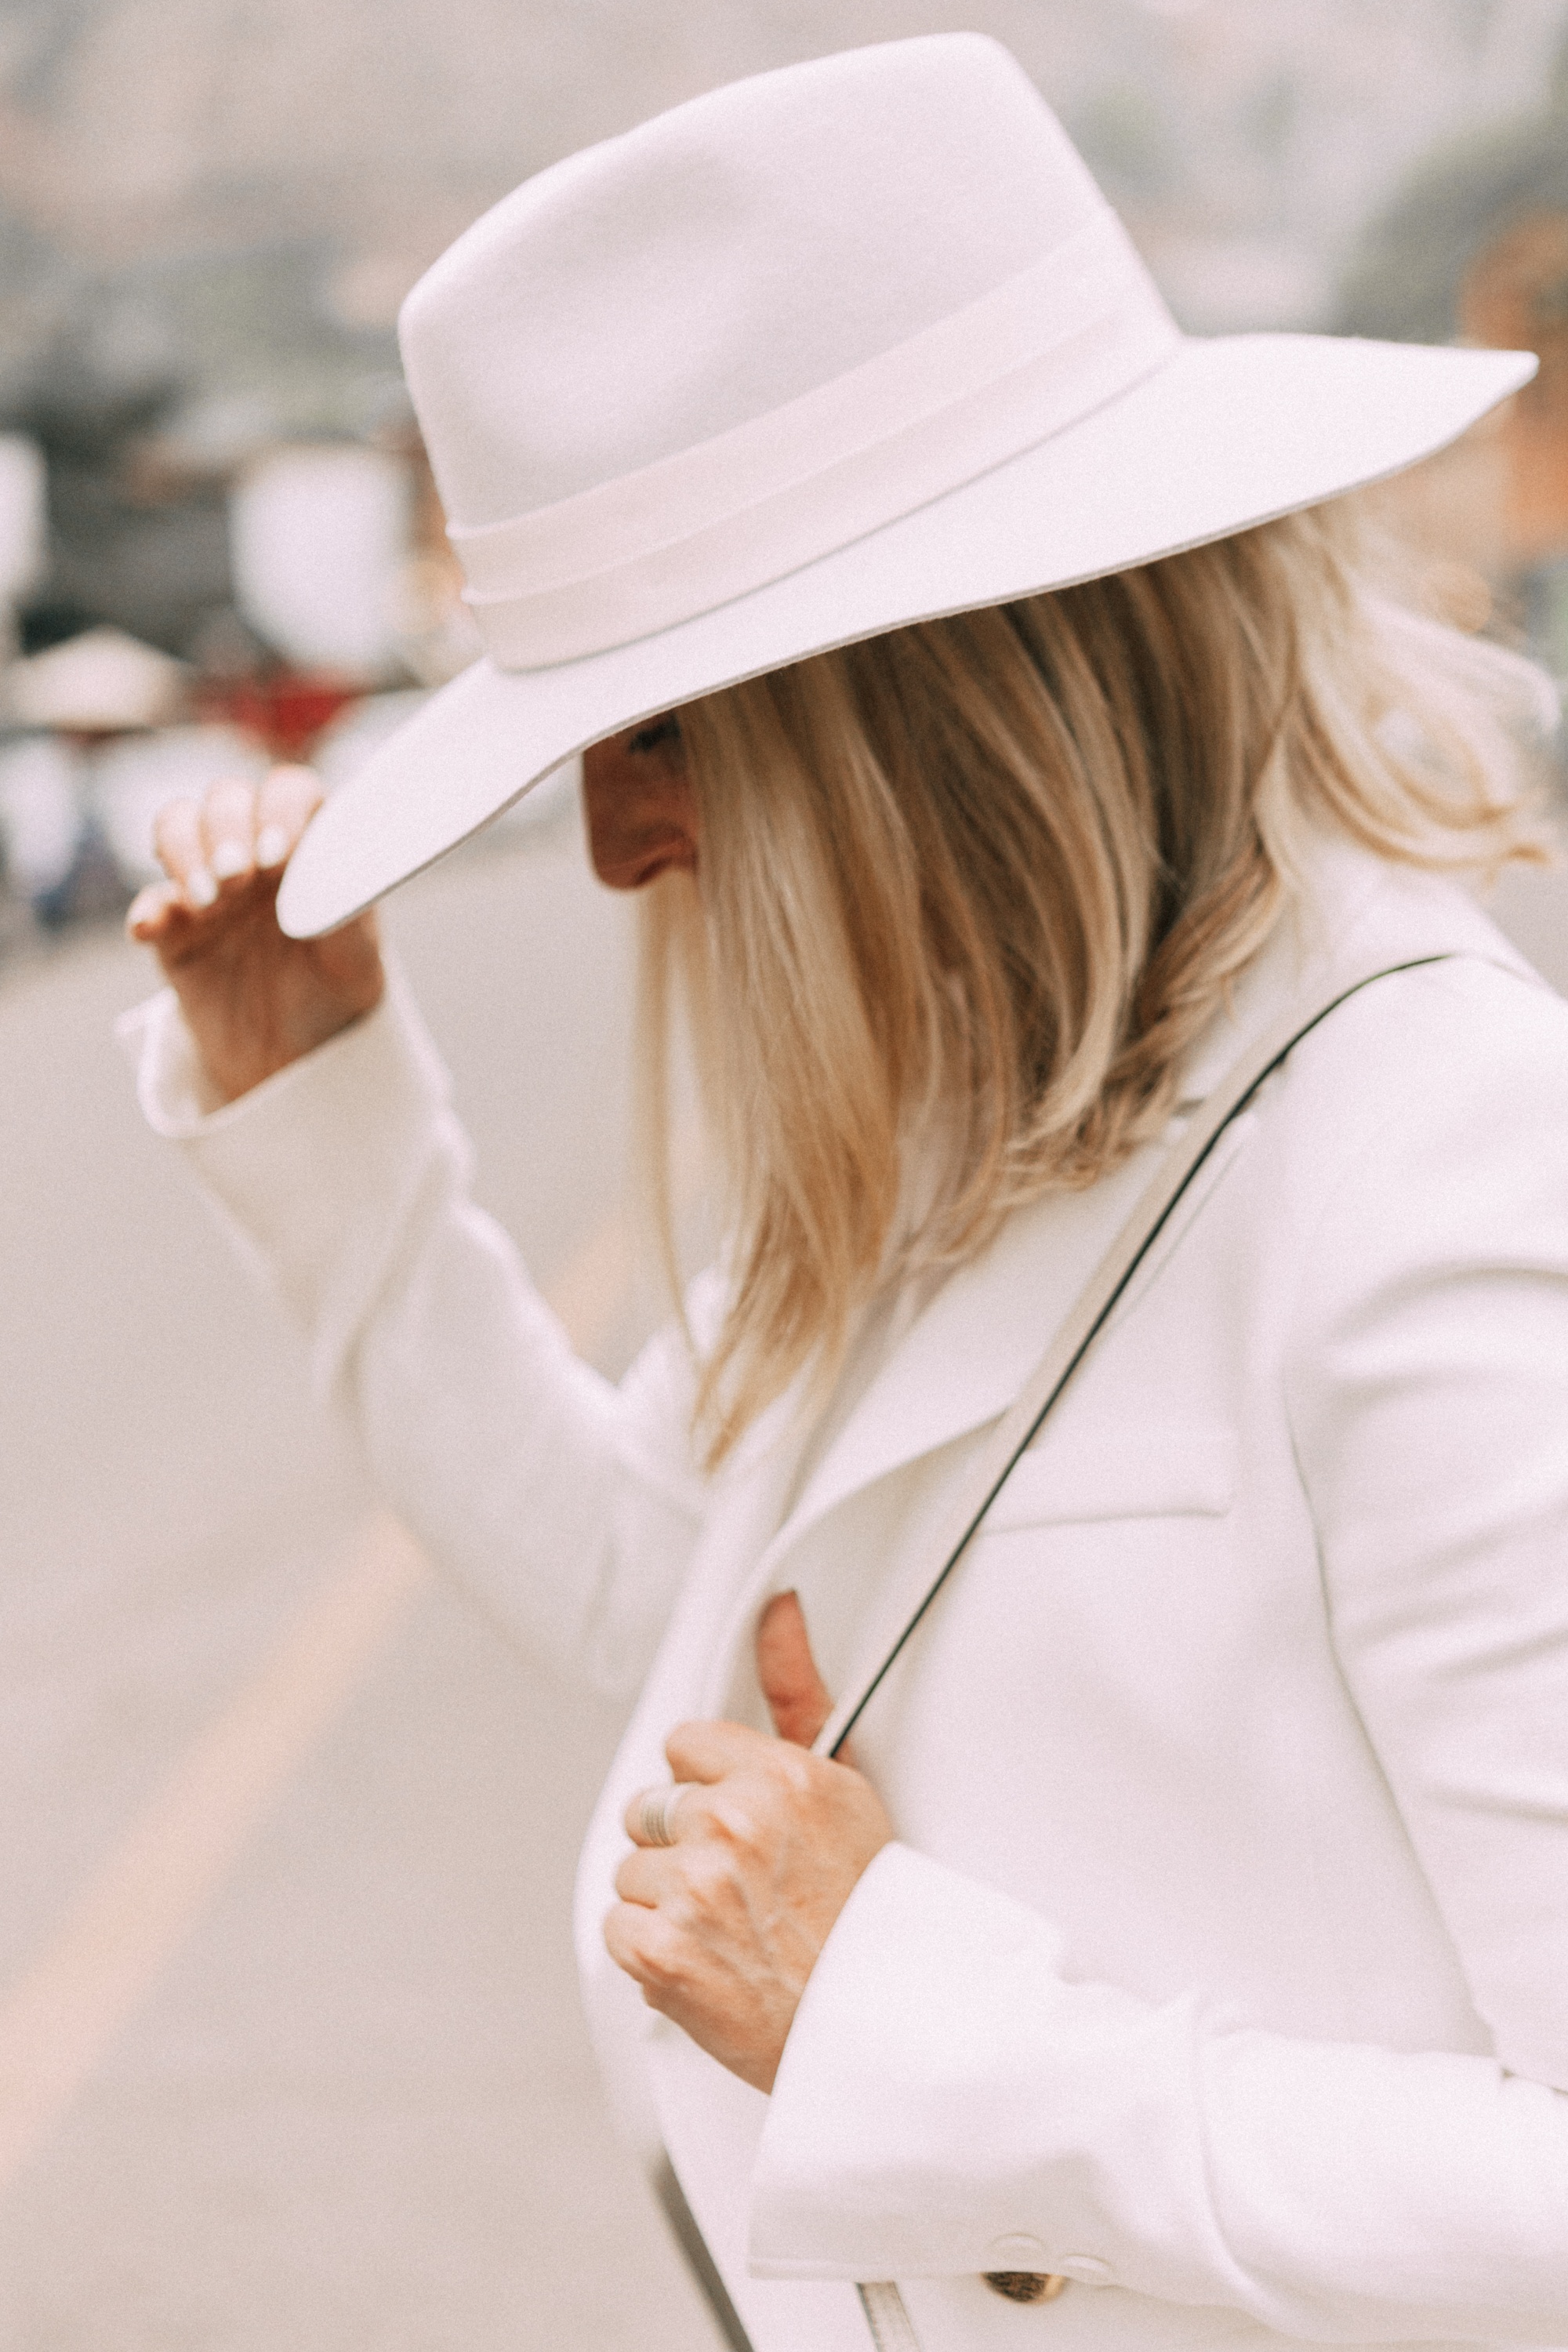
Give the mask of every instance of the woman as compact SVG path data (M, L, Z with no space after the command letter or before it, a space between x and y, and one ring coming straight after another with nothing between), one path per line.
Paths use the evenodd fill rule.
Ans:
M542 175L468 233L409 299L407 367L490 658L452 687L321 814L297 771L164 814L166 886L132 910L174 986L142 1016L143 1097L272 1271L397 1508L565 1671L642 1695L587 1843L578 1928L591 2015L626 2128L672 2164L758 2352L881 2345L1568 2342L1568 1016L1443 874L1535 852L1500 702L1521 690L1514 665L1370 599L1331 497L1434 448L1524 378L1518 356L1264 338L1184 343L1064 138L1004 52L956 36L850 54L719 92ZM654 1113L671 1000L690 1013L728 1194L724 1258L616 1391L577 1363L498 1233L470 1207L439 1069L377 951L367 904L580 745L594 864L610 885L647 889L647 1041ZM907 1566L973 1476L974 1461L1167 1148L1258 1035L1357 982L1226 1132L836 1761L807 1748L903 1632Z

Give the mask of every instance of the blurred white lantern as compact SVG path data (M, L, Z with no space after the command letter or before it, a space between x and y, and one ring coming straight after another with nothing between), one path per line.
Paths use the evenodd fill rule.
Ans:
M30 899L56 888L70 871L80 836L82 813L79 790L80 756L58 738L34 736L0 747L0 845L7 880L14 890Z
M231 562L237 603L247 620L293 665L375 683L395 674L399 666L395 604L399 578L409 553L412 521L411 483L405 463L389 453L350 444L289 445L256 459L242 474L230 497Z
M0 605L13 604L37 583L44 570L47 539L47 501L45 465L41 451L32 439L18 434L0 434Z

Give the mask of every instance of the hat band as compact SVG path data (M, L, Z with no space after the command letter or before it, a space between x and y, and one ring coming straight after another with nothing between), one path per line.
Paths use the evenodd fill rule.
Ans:
M1068 426L1155 371L1179 346L1181 335L1117 217L1107 209L1041 263L890 350L779 408L654 464L502 524L449 531L468 583L466 596L490 654L502 667L527 669L580 659L671 627L775 581L905 516Z

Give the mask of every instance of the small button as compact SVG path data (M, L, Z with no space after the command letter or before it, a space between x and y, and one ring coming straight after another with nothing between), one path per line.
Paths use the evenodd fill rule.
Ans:
M1064 2292L1068 2282L1063 2274L1007 2271L982 2273L983 2282L994 2292L1010 2301L1025 2305L1052 2301Z
M1042 2242L1031 2233L1017 2232L998 2236L985 2248L983 2267L986 2271L1011 2272L1047 2272L1052 2267Z
M1031 2233L1007 2233L993 2241L985 2251L983 2276L985 2284L994 2293L1010 2301L1028 2305L1052 2300L1062 2293L1068 2281L1051 2269L1044 2244Z

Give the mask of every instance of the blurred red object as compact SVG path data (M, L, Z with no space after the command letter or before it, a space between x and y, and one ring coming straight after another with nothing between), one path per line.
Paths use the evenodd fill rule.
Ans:
M1516 556L1528 563L1559 559L1568 547L1568 213L1544 210L1516 218L1471 261L1461 288L1458 320L1464 339L1498 348L1534 350L1542 361L1539 374L1510 401L1503 424L1510 463L1506 521Z
M198 712L205 719L232 723L258 739L276 761L290 762L308 761L316 742L340 713L363 698L364 687L331 675L280 669L263 674L205 681L197 689Z

